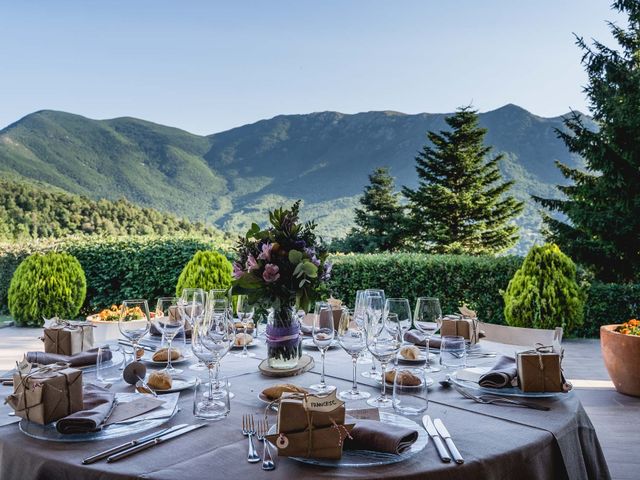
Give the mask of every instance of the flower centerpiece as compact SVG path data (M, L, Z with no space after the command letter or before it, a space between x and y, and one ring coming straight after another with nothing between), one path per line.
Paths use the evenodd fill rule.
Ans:
M280 208L269 213L270 226L263 230L254 223L245 236L239 238L236 249L237 257L233 267L233 294L248 294L248 300L257 307L269 311L267 330L268 361L270 367L284 369L295 367L300 356L300 324L296 313L298 309L308 310L310 305L318 296L324 284L329 278L332 266L326 259L327 253L318 240L314 231L317 225L313 222L301 223L299 219L299 200L288 210Z
M621 333L625 335L631 335L640 336L640 321L636 319L632 319L618 326L614 331Z

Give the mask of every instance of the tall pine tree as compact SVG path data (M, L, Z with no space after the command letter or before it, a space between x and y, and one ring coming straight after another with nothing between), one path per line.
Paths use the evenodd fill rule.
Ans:
M498 165L502 155L486 159L492 148L484 145L485 129L479 127L477 111L468 107L458 108L454 115L446 118L446 123L451 127L451 131L427 132L431 145L425 145L415 161L420 184L415 191L405 186L402 191L409 201L408 235L415 241L417 249L435 253L491 254L503 251L514 245L518 239L518 227L510 221L523 210L523 204L506 194L513 182L503 182Z
M629 15L627 30L610 23L613 35L621 47L619 51L607 47L595 40L590 48L581 37L576 42L584 52L582 61L588 75L588 84L584 90L589 100L591 113L598 126L598 131L588 129L577 112L573 112L564 122L569 132L557 131L571 152L579 154L586 160L586 171L580 171L558 163L561 172L573 184L557 187L566 195L566 199L536 199L543 207L566 214L567 222L546 215L545 220L549 239L558 245L576 261L592 267L598 277L606 281L632 281L640 275L640 5L637 0L618 0L613 5L614 9Z
M355 222L356 226L350 233L344 243L347 250L371 253L398 250L402 245L404 226L404 213L399 201L399 195L395 190L394 179L390 176L388 168L378 167L369 177L370 184L365 187L363 195L359 200L362 207L355 210Z

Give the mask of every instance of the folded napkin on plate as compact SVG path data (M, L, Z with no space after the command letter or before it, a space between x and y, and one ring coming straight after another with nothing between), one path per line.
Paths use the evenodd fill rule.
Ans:
M517 368L515 358L512 356L501 356L497 361L490 371L480 377L479 382L478 382L480 386L490 388L501 388L513 386L517 379Z
M88 433L100 430L104 421L106 420L111 412L115 398L114 394L103 388L98 386L89 384L84 387L83 410L74 413L57 421L56 426L59 433L66 434L79 434Z
M98 356L98 347L87 351L78 353L70 356L65 355L41 352L28 352L26 355L26 360L31 363L36 363L42 365L46 365L60 362L69 364L73 367L81 367L96 364ZM111 351L107 350L103 353L103 360L107 361L111 359L112 355Z
M416 330L410 330L404 334L404 340L418 346L426 347L426 338L424 334ZM437 349L440 348L441 338L438 334L429 338L429 349L433 348Z
M344 444L344 448L352 450L367 450L388 453L399 454L404 452L409 449L418 438L418 432L412 429L373 420L357 420L355 427L352 429L351 434L352 439L346 438Z

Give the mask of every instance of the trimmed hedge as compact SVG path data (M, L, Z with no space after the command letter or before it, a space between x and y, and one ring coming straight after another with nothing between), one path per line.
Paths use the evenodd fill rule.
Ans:
M599 337L599 329L601 325L622 323L630 319L640 317L640 284L613 284L597 282L593 282L590 287L585 307L584 324L574 332L574 336Z

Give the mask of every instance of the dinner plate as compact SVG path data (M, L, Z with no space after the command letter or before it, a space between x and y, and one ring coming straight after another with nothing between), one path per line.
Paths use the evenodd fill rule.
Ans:
M265 405L269 405L269 408L274 411L278 411L278 406L279 402L273 402L269 399L261 392L258 395L258 399L262 401Z
M426 385L428 389L430 387L434 384L434 380L430 377L426 377ZM393 383L392 383L386 382L387 388L391 388L393 387ZM381 379L377 379L376 382L380 385L382 384L382 380Z
M385 453L366 450L343 450L341 459L319 459L300 457L288 457L293 460L304 463L309 464L327 467L366 467L391 464L401 462L411 457L424 449L428 442L428 437L427 433L418 423L405 417L381 410L380 413L380 421L384 423L415 429L418 433L418 438L410 449L400 454ZM273 434L277 431L275 425L269 430L269 434Z
M568 393L562 392L524 392L517 387L492 388L486 387L482 387L476 382L468 380L462 380L457 377L458 370L450 375L450 380L455 384L467 389L473 390L478 393L489 394L500 396L507 396L533 398L550 398L562 395L566 395ZM488 372L492 367L476 367L476 369L482 369L484 373Z
M306 348L315 349L317 350L318 348L315 344L313 340L313 338L306 338L302 340L302 346ZM338 341L334 339L328 348L331 349L335 348L339 346L339 342Z
M166 404L147 414L143 414L141 419L137 421L125 421L121 423L114 424L104 427L101 431L84 434L62 434L58 432L55 426L55 422L46 425L42 425L22 419L19 423L19 429L27 436L41 440L55 442L86 442L113 439L139 433L161 426L172 418L178 411L177 398L170 398ZM116 393L116 399L120 401L128 401L138 394L134 393Z
M247 348L252 348L260 345L261 343L260 339L254 338L251 343L247 345ZM231 346L231 349L234 350L243 349L243 346L241 345L235 345L235 344Z
M151 365L165 367L168 362L166 361L156 361L152 360L152 352L145 352L145 355L140 359L144 362ZM185 362L189 359L182 355L176 360L172 360L172 365L177 365ZM146 355L149 354L149 356Z
M164 390L160 390L156 389L155 391L158 395L179 392L193 387L197 381L197 377L189 377L180 375L172 376L172 388ZM148 380L148 377L144 380Z

